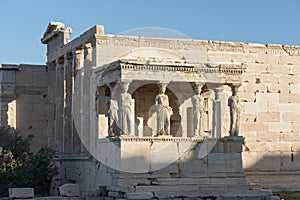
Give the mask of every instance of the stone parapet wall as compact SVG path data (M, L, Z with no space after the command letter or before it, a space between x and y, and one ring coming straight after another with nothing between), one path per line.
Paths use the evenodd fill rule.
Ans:
M215 140L208 139L203 141L195 141L188 144L184 141L169 140L165 141L153 140L151 145L157 151L158 147L161 143L165 143L168 147L166 151L156 152L161 156L151 156L151 146L149 151L149 161L150 170L146 173L138 173L134 174L117 171L111 172L112 178L111 185L106 185L107 195L111 197L133 199L137 198L144 199L184 198L189 199L200 198L208 198L224 199L233 192L246 199L266 199L266 197L271 195L270 191L261 191L258 187L247 184L242 168L241 149L243 138L239 137L228 137ZM134 148L139 148L143 152L148 152L143 150L135 144L134 139L125 140L121 139L121 150L125 156ZM181 152L181 156L167 166L157 170L151 171L151 167L172 159L174 152ZM142 167L141 162L147 162L146 158L140 155L135 158L135 160L131 160L131 169ZM187 146L189 147L183 151L180 146ZM127 162L128 158L124 157L124 161ZM174 142L178 144L173 146ZM143 145L144 148L148 145Z

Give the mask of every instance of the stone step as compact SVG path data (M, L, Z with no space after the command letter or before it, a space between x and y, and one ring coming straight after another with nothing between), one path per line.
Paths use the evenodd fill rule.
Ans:
M156 198L161 200L162 199L168 199L172 198L177 199L175 198L186 199L198 199L209 198L216 197L214 198L221 197L225 200L234 200L238 199L245 200L265 200L266 196L271 196L272 194L270 191L266 190L242 190L226 191L212 190L210 191L191 191L187 192L177 191L153 192L144 192L126 193L125 195L126 199L149 199Z
M157 173L150 173L152 174L146 173L135 174L123 173L116 173L111 175L113 179L142 179L161 178L209 178L235 178L233 177L241 178L245 177L245 174L242 172L225 172L220 173L216 172L209 172L205 173L201 172L181 172L177 174L177 175L171 172L164 172L163 174Z
M113 179L113 185L118 185L123 186L134 185L134 186L141 185L196 185L194 184L202 185L219 184L219 185L223 184L230 185L242 184L246 185L247 183L245 179L246 178L239 177L235 178L163 178L135 179Z
M140 185L132 186L134 185L128 186L119 186L107 186L107 190L109 191L122 192L158 192L171 191L169 192L175 191L173 192L182 191L203 191L222 190L226 191L233 190L255 190L259 189L259 187L254 185L242 184L230 184L232 185L226 184L189 184L191 185L186 184L182 184L180 185Z
M144 200L149 199L153 199L154 197L154 193L152 192L136 192L134 193L126 193L125 195L126 199L134 199L139 200L143 199Z
M234 184L232 185L241 184L247 184L246 180L243 178L173 178L169 179L157 179L157 181L156 181L158 185L195 185L193 184L201 185L205 185L216 184L221 185L226 184L224 185L229 185ZM151 182L154 183L154 182L155 181Z

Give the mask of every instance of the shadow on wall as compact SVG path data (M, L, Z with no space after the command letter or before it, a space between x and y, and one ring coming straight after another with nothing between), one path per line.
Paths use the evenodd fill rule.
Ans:
M271 189L274 191L300 191L300 154L297 152L279 152L281 151L273 152L258 152L244 151L242 154L243 162L243 166L245 171L247 182L259 185L265 188Z

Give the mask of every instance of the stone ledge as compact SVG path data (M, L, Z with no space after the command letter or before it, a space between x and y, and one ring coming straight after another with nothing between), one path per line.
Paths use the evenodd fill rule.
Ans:
M80 186L77 184L65 184L59 187L59 191L61 196L72 197L79 197L80 195Z
M34 196L34 188L9 188L9 197L12 198L18 198L22 199L33 198Z

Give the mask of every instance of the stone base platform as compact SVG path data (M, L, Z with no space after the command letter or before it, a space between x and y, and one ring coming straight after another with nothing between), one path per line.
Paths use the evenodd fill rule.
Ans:
M195 139L188 140L172 139L153 140L147 139L138 142L133 138L121 138L118 142L122 152L131 152L131 150L141 149L138 145L149 148L141 151L148 152L138 156L139 160L125 153L121 153L121 162L128 162L126 155L132 161L131 165L127 163L125 167L139 167L138 171L142 169L147 169L147 172L137 173L133 173L117 171L111 172L112 178L111 184L106 186L106 196L116 199L204 199L227 200L239 199L242 200L261 200L274 199L270 190L260 190L258 186L249 185L246 180L242 165L241 153L242 149L243 137L226 137L218 139L208 138L203 140ZM156 150L163 145L165 147L161 150ZM166 161L172 161L167 166ZM151 170L154 166L158 170ZM163 166L159 170L157 166ZM174 153L176 158L173 161ZM156 151L152 149L154 146Z

